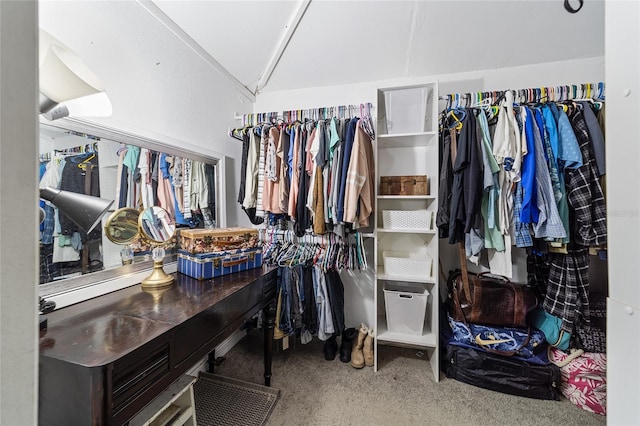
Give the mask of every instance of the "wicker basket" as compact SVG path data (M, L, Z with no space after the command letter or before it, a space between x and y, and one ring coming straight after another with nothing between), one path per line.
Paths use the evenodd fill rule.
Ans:
M409 229L432 230L433 212L429 210L415 210L411 211L399 210L383 210L382 215L383 229Z
M415 253L396 251L388 251L384 250L383 256L384 271L386 275L395 276L415 277L420 278L432 278L432 268L433 260L427 253Z

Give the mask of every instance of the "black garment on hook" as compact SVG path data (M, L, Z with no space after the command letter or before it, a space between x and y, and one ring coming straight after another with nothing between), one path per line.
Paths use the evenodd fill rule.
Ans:
M242 205L245 197L246 169L250 142L249 141L249 135L244 133L243 138L243 144L241 166L240 181L240 185L238 198L238 202ZM256 207L246 209L242 207L252 224L256 225L263 224L264 218L256 216Z
M583 6L584 2L584 0L577 0L578 2L578 6L577 8L573 8L570 3L570 0L564 0L564 6L566 10L570 13L574 14L580 11Z

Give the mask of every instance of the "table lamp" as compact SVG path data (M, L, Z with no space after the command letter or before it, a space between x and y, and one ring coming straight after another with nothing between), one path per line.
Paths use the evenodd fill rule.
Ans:
M100 221L102 217L112 205L113 200L108 200L93 196L57 189L50 187L40 188L40 198L51 203L56 207L79 227L86 232L90 233Z

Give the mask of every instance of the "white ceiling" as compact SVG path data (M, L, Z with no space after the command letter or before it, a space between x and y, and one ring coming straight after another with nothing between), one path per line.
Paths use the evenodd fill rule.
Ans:
M176 24L244 86L254 93L259 84L264 86L260 91L269 91L331 85L339 85L406 76L436 75L600 56L604 56L604 2L600 0L585 1L582 10L576 14L566 13L561 0L461 1L345 1L311 0L295 31L268 81L260 82L302 3L310 0L288 1L177 1L155 0L155 4Z

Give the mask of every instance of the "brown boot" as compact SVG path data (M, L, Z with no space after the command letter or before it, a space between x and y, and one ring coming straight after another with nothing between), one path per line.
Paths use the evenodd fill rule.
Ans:
M351 365L355 368L363 368L365 364L364 356L363 352L364 340L368 333L368 328L363 324L361 324L358 334L351 353Z
M373 329L368 329L368 332L364 340L363 353L364 358L364 362L366 366L374 366L374 349L373 345L374 341L374 336Z

